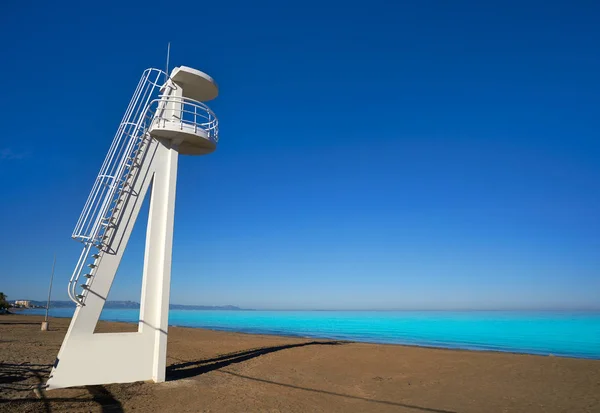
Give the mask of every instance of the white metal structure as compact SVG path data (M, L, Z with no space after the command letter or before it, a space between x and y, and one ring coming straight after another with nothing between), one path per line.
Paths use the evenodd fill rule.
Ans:
M47 389L86 385L152 380L158 383L165 380L167 334L175 196L178 154L202 155L215 151L218 140L218 119L202 101L214 99L218 94L217 86L211 77L195 69L182 66L174 69L169 76L159 69L148 69L144 72L116 134L72 235L84 244L83 249L69 282L68 293L77 307L47 383ZM137 333L93 333L99 318L145 196L150 187L151 192L143 275L139 326Z

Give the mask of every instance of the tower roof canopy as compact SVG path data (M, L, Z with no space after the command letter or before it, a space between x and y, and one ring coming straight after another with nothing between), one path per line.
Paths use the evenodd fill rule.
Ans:
M218 87L212 77L201 71L185 66L175 67L171 73L171 78L173 82L182 86L183 92L183 96L189 98L199 101L208 101L218 97Z

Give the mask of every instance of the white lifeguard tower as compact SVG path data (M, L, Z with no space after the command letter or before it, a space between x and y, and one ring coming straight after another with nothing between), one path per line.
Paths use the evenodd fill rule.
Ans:
M145 70L124 116L72 235L85 245L69 282L68 293L77 306L47 383L48 389L87 385L151 380L162 383L165 379L171 263L178 154L203 155L215 151L218 140L218 119L204 103L218 96L218 87L210 76L198 70L182 66L174 68L170 75L158 69ZM150 187L151 193L145 252L139 325L137 333L93 333L98 321L145 196Z

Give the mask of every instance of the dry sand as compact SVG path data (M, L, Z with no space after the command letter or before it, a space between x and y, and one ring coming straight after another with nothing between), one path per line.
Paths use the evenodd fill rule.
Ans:
M335 342L331 341L230 333L188 328L169 328L167 383L148 383L116 384L47 391L37 399L30 386L45 382L69 323L69 319L52 319L49 332L40 331L41 316L5 315L0 317L0 412L68 411L73 412L119 412L123 411L160 412L431 412L435 413L466 412L600 412L600 360L589 360L484 352L459 351L401 346ZM132 331L136 326L122 323L100 322L98 332Z

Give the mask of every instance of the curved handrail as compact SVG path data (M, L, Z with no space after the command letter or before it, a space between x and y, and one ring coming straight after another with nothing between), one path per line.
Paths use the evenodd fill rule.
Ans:
M189 98L166 95L161 95L156 99L150 103L152 107L155 103L158 107L154 115L153 123L157 124L161 121L168 122L175 122L201 129L207 134L207 137L217 143L219 138L218 133L218 119L213 111L205 104L199 101ZM169 107L168 104L173 104L181 107L177 108ZM164 113L176 113L178 117L170 115L168 116Z

